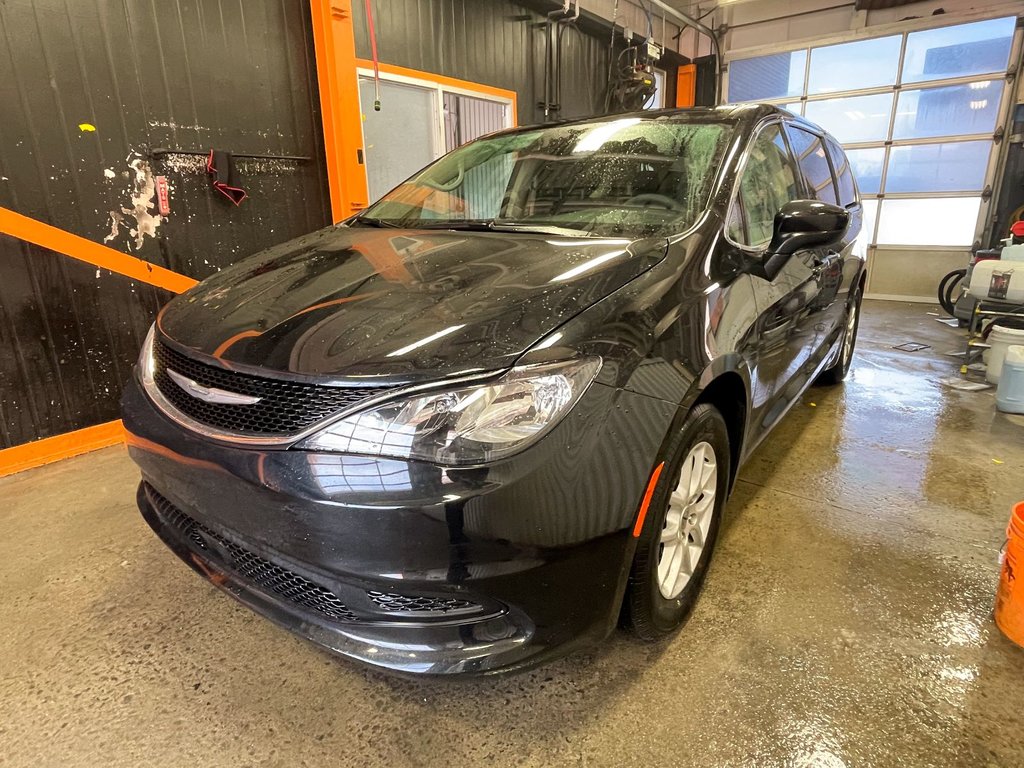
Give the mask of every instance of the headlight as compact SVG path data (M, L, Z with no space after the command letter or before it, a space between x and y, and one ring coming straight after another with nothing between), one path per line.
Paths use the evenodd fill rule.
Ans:
M337 421L299 444L299 448L307 449L424 460L445 465L473 465L501 458L520 450L541 437L564 417L598 374L602 363L598 357L579 360L518 367L492 383L439 392L414 395L380 405Z
M150 327L146 336L141 349L138 361L138 365L141 379L144 384L152 384L154 375L154 357L153 352L155 333L155 322Z

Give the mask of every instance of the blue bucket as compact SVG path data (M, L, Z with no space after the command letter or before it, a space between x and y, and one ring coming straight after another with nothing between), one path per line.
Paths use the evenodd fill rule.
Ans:
M999 379L996 395L997 408L1005 413L1024 414L1024 346L1018 345L1012 345L1007 349Z

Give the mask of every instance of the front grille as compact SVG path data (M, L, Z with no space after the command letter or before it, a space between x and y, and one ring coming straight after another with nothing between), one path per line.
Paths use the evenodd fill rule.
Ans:
M154 345L154 381L161 394L178 410L197 422L232 434L278 437L294 435L343 410L355 405L373 395L382 393L382 389L327 386L298 381L267 378L236 372L194 360L158 341ZM235 393L261 397L260 402L250 405L208 403L189 394L174 382L167 374L168 368L206 387L212 387Z
M147 496L164 522L172 527L194 547L219 560L229 569L261 589L278 595L293 603L315 611L335 621L351 622L357 620L356 615L330 590L269 561L206 527L177 508L147 485ZM214 539L224 551L212 552L208 539Z
M391 613L446 614L474 612L481 608L478 604L461 599L423 596L412 596L393 593L384 593L377 591L366 591L369 598L381 609Z

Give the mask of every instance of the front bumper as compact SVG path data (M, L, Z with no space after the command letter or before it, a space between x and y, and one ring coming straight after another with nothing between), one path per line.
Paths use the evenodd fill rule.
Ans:
M490 673L524 668L606 636L615 625L633 551L630 529L642 489L672 415L671 405L595 383L559 427L524 453L489 467L454 470L418 462L292 450L256 450L212 442L174 424L156 409L133 378L123 397L123 413L130 453L143 472L138 504L148 523L175 553L210 581L273 621L341 655L398 672L423 674Z

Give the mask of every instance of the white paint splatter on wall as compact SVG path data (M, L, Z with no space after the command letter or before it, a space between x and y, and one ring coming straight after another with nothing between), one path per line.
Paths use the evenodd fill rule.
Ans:
M110 233L104 238L104 242L109 242L119 236L122 226L126 228L131 238L126 244L129 250L142 248L146 235L154 238L164 217L152 212L156 208L155 195L155 181L148 162L136 154L134 158L129 154L128 164L130 171L125 174L130 180L130 187L124 192L130 196L129 207L122 205L119 210L109 210ZM113 170L104 170L104 175L108 178L115 177ZM129 220L134 219L134 224Z

